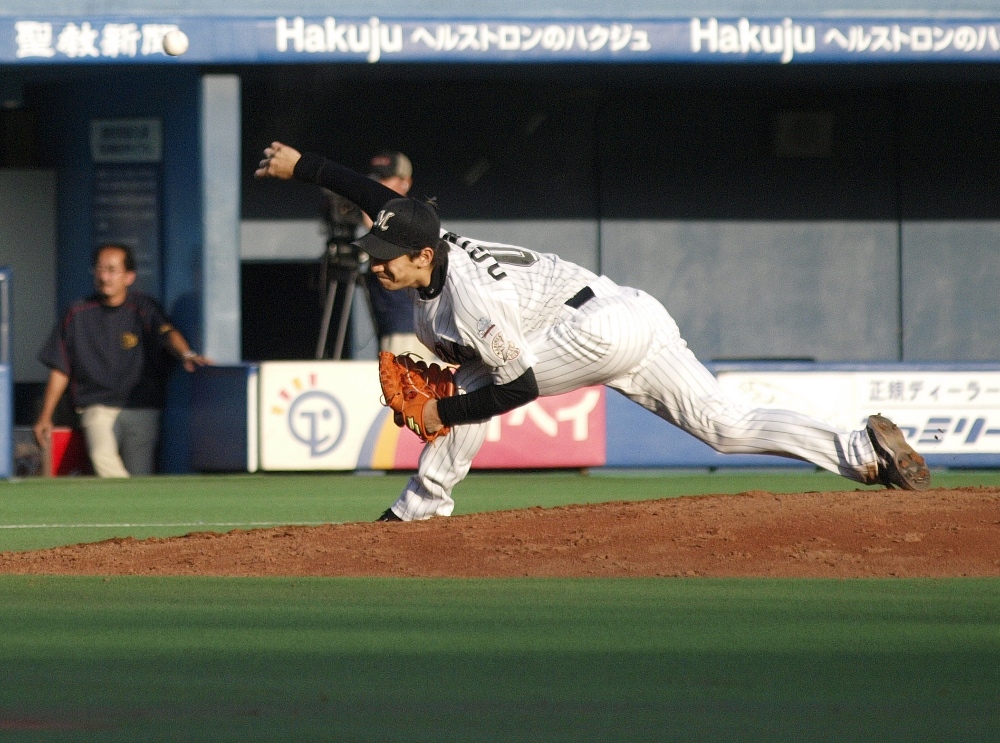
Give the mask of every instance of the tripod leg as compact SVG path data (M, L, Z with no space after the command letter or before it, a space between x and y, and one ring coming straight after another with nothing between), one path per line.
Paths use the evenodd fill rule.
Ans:
M320 359L324 358L328 338L331 319L335 302L337 290L337 282L333 281L328 281L326 300L323 313L319 337L317 344L315 358Z
M355 271L345 283L345 287L346 291L340 316L334 350L332 358L340 360L341 358L346 335L347 325L349 320L353 298L354 289L357 282L357 271Z

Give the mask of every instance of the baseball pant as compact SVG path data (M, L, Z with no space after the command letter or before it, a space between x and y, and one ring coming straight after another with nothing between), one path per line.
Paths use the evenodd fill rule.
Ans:
M100 477L115 478L152 474L154 470L156 449L158 442L161 412L156 409L122 408L100 405L90 405L81 410L81 425L85 433L89 455L96 474Z
M641 290L618 286L604 276L591 285L596 297L576 309L566 307L560 322L529 335L527 341L539 360L533 368L541 396L559 394L591 385L605 384L723 453L771 454L803 460L864 484L877 481L877 457L865 429L845 433L825 422L789 410L753 408L728 397L715 378L689 350L672 317L660 303ZM467 473L486 436L487 423L455 426L450 434L424 447L418 470L391 509L405 521L452 514L451 490ZM464 390L472 390L491 381L488 367L465 364L455 379Z

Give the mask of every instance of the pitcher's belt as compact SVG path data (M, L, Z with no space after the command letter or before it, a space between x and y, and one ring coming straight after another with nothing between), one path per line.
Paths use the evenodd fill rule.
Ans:
M594 298L595 294L593 290L590 286L585 286L573 296L564 303L566 305L575 309L578 309L588 301Z

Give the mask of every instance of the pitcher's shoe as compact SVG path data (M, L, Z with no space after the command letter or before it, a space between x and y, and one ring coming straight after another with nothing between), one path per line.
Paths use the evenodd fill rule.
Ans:
M866 429L879 460L879 481L888 488L895 487L906 490L924 491L930 487L930 472L923 457L907 444L903 432L889 419L880 415L873 415L868 418Z
M376 522L400 522L403 520L395 514L390 508L381 514L376 520Z

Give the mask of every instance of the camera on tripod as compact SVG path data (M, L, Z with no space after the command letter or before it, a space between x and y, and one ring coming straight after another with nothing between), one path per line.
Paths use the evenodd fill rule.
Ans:
M363 213L357 205L342 196L324 188L324 210L323 214L327 232L327 251L326 262L333 265L359 266L367 262L367 255L351 242L356 238L358 229L363 223Z
M359 207L349 200L327 189L323 189L324 195L323 215L327 232L327 248L322 260L320 281L324 294L324 308L316 351L316 359L323 359L326 355L330 328L339 288L343 289L338 320L336 324L337 332L331 358L339 360L342 356L355 287L362 282L358 279L368 268L369 256L352 242L356 237L359 229L364 223L363 213Z

